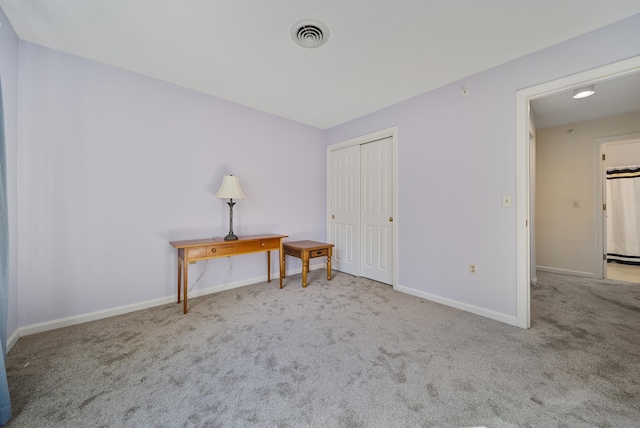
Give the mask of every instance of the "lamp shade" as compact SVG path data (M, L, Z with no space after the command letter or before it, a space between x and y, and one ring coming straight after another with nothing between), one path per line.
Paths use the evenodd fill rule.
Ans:
M246 198L240 186L239 181L237 176L229 175L223 177L223 181L221 186L216 194L216 198L227 199L246 199Z

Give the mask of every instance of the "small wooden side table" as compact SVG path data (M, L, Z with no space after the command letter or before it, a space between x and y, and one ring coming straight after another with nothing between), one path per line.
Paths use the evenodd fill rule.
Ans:
M286 242L283 243L283 249L284 253L283 258L283 276L286 276L286 256L289 255L302 259L302 286L307 287L307 274L309 271L309 259L323 256L327 256L327 279L331 281L331 261L333 244L307 240L302 241Z

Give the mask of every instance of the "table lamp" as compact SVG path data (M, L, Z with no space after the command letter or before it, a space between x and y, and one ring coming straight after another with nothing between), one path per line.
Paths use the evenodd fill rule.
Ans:
M246 198L240 186L238 177L231 175L223 176L223 181L221 186L216 194L217 198L231 200L227 203L230 208L230 221L229 234L223 239L226 241L238 240L238 236L233 233L233 207L235 204L232 199L246 199Z

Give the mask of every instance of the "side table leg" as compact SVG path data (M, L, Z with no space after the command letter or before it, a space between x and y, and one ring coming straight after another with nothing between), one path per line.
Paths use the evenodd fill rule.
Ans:
M306 288L307 284L307 273L309 269L309 256L307 251L304 251L302 255L302 284L303 288Z
M332 256L332 249L330 246L328 250L327 263L327 280L331 280L332 274L332 264L331 260Z
M286 278L286 254L282 256L282 277L285 278Z

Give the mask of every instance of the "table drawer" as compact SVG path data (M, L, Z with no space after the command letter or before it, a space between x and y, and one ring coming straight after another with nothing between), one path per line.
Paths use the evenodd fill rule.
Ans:
M325 249L313 250L309 251L309 257L311 258L324 256L328 256L328 250L327 248L323 248Z
M207 252L207 248L206 246L202 246L200 247L191 247L186 249L187 253L187 259L195 259L206 258L208 257Z
M250 241L236 241L232 243L227 242L223 245L215 245L207 246L206 250L207 256L205 257L216 257L230 255L234 255L271 250L280 250L280 239L264 239L266 240Z

